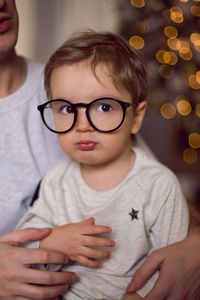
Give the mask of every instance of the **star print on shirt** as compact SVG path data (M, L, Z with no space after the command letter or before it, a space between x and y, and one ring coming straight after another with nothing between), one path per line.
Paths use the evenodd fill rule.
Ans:
M133 219L138 219L138 212L140 211L137 211L132 208L131 212L129 214L131 217L131 221L135 220Z

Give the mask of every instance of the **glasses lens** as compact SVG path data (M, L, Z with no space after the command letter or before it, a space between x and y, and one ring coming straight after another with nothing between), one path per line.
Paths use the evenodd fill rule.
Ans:
M120 104L116 101L112 99L108 99L104 98L106 99L101 99L93 102L91 106L90 107L89 112L90 118L94 126L98 129L104 131L110 131L116 129L120 124L123 118L123 110Z
M46 105L44 109L44 114L43 112L45 122L48 128L54 131L60 132L64 132L71 128L72 125L74 120L74 111L71 105L67 101L61 100L55 100Z

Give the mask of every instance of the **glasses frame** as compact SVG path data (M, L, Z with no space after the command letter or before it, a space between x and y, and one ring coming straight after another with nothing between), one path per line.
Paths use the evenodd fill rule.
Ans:
M118 129L123 123L126 115L126 111L129 107L133 105L133 104L126 102L110 97L103 97L94 100L89 103L81 103L83 102L77 103L71 103L70 101L63 99L53 99L42 104L37 107L37 108L40 112L41 117L43 122L48 129L53 132L59 134L61 134L69 132L74 126L76 124L78 113L77 107L85 107L86 109L86 116L90 125L97 131L107 133L112 132ZM89 110L91 106L93 103L101 100L105 100L106 99L115 101L121 105L123 113L123 115L122 119L120 123L116 128L109 130L101 130L96 127L93 123L91 119L89 114ZM45 120L44 115L44 111L46 106L54 102L58 102L60 101L64 102L69 105L73 108L74 112L74 120L71 127L68 129L64 131L57 131L49 127ZM139 103L135 103L136 106Z

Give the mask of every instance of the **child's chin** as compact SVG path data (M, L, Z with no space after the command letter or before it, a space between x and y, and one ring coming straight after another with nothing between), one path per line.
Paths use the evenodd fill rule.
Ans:
M99 163L98 158L97 158L93 155L92 155L89 153L85 153L78 158L78 159L76 158L77 161L82 164L91 165L98 165Z

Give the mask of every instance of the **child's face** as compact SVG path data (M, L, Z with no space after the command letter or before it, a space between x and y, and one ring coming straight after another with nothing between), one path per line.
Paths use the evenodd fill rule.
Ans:
M101 165L130 156L131 150L131 133L136 134L140 127L144 115L146 103L144 102L137 107L137 111L136 113L131 105L127 110L125 120L119 129L110 133L105 133L99 132L92 127L89 123L86 116L84 107L78 107L78 117L75 125L69 132L62 134L58 134L58 141L64 152L74 159L83 164L90 165ZM109 75L107 68L102 65L97 66L96 72L99 79L96 78L88 64L81 62L70 66L66 65L54 69L51 76L50 84L52 99L63 99L68 100L73 103L88 103L98 98L106 97L110 97L127 102L132 103L132 97L126 90L118 90L114 85L112 79Z

